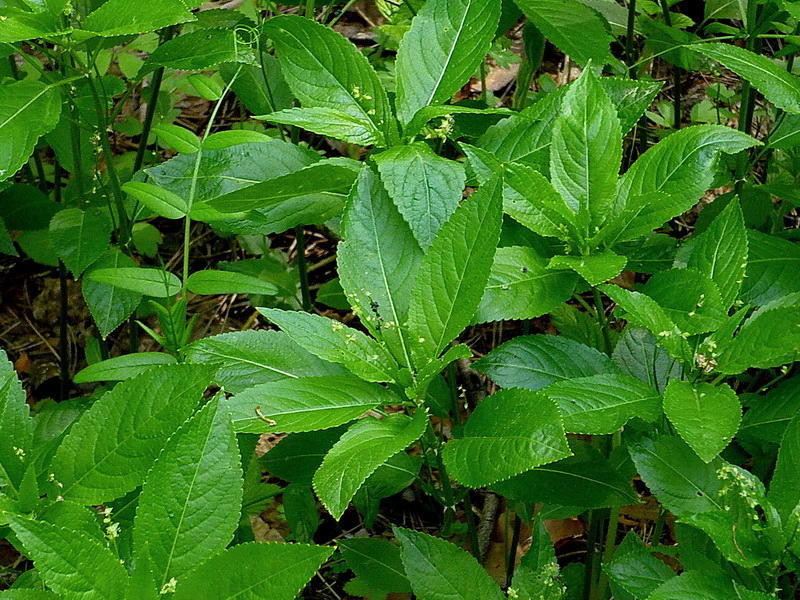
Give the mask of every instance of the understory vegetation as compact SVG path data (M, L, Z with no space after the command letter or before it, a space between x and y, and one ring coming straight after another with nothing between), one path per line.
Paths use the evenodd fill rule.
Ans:
M260 0L0 0L0 600L268 600L365 598L369 600L790 600L798 597L800 554L800 200L800 74L800 2L783 0L365 0L277 3Z

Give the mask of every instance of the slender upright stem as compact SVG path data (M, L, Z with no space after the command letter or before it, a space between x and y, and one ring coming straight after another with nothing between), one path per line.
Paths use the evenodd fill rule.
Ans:
M749 81L745 80L743 84L739 118L739 131L749 134L752 128L752 123L755 105L755 91ZM746 12L747 16L747 37L745 48L754 53L758 47L758 39L754 34L756 25L758 2L754 0L747 0ZM735 189L737 194L741 193L745 176L748 170L750 152L744 149L737 157L736 176L736 182Z
M315 0L306 0L305 7L305 16L308 18L315 19Z
M312 304L309 285L308 272L308 267L305 255L306 246L304 228L302 224L295 227L296 243L296 251L297 257L296 262L298 270L303 310L310 312L312 308Z
M514 515L513 528L510 547L507 557L506 568L506 588L510 587L512 583L515 568L517 547L519 543L521 532L521 519L519 515L515 513Z
M68 291L65 266L60 259L58 263L60 300L59 304L59 364L60 372L59 401L67 400L70 383L68 329ZM57 160L55 164L54 187L54 199L56 203L61 203L61 167Z
M153 74L150 84L150 93L142 126L142 132L140 136L133 168L134 173L141 169L143 164L149 136L151 130L157 104L157 100L165 71L164 67L159 67Z
M588 513L589 528L587 534L587 550L584 575L584 600L594 600L598 581L599 561L600 556L596 549L600 538L602 521L601 515L601 511L591 509Z
M634 52L635 23L636 11L636 0L628 0L628 5L625 52L628 69L628 76L633 79L636 79L635 63L636 59Z
M487 81L486 62L484 58L480 65L481 94L481 98L482 102L488 106L488 98Z
M674 64L672 68L673 76L673 99L674 121L674 129L680 129L681 125L681 114L682 110L681 105L682 85L681 87L680 68ZM667 0L661 0L661 5L665 23L669 27L671 27L671 15Z
M464 506L466 514L471 551L476 560L481 561L480 550L480 544L478 534L478 527L474 510L470 495L470 491L467 489L464 497Z
M613 349L610 336L608 320L605 313L600 292L595 286L592 289L595 307L595 311L599 325L601 329L604 341L605 349L606 353L610 355Z

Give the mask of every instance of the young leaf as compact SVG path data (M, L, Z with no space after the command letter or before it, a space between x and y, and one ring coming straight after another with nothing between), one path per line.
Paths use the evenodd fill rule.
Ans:
M181 351L187 362L213 364L219 367L213 380L227 391L235 394L256 385L287 378L310 377L345 374L346 370L340 366L321 360L299 346L283 332L275 331L237 331L201 339L183 347Z
M504 595L488 573L484 569L472 556L462 549L446 540L400 527L393 527L394 534L401 544L401 556L405 571L415 595L422 600L471 600L477 598L484 600L501 600Z
M591 434L610 434L616 432L632 418L637 417L650 422L655 421L661 414L660 395L654 388L630 376L618 374L601 374L587 377L568 379L554 383L543 390L544 394L556 403L562 416L565 430L570 433Z
M237 433L298 432L330 428L353 420L378 404L398 404L398 398L387 389L375 384L365 382L348 375L342 376L288 378L251 387L231 398L228 405Z
M37 571L46 585L62 597L82 598L88 600L101 600L118 597L119 585L127 579L127 571L104 543L83 533L59 527L43 521L36 521L9 515L8 520L15 535L22 542L27 556L33 560Z
M658 338L659 342L669 354L686 363L691 363L693 356L690 348L680 331L664 310L651 298L639 292L633 292L620 287L609 284L605 284L600 287L607 295L625 311L625 317L629 322L646 328Z
M630 479L621 474L600 452L585 442L570 438L570 450L575 454L557 462L538 467L508 480L493 485L492 489L508 498L527 503L542 502L565 506L573 506L583 508L602 508L638 503L638 497L631 487Z
M490 0L433 0L425 3L413 19L411 28L403 37L398 51L396 66L397 88L397 116L402 123L408 124L419 110L429 105L445 103L469 79L487 53L496 30L500 14L500 3Z
M445 223L456 208L461 198L466 176L463 165L436 155L427 144L420 142L413 144L396 146L376 156L375 161L385 187L400 212L408 223L421 247L425 250L429 248L441 226Z
M344 193L349 190L357 174L350 162L331 159L313 164L294 172L283 175L234 191L192 207L192 215L207 206L221 213L237 213L272 206L296 197L320 193Z
M531 390L540 390L557 381L605 373L613 373L618 370L607 356L595 349L563 337L547 335L518 336L496 348L484 357L474 363L474 368L488 375L494 382L503 387L519 387Z
M101 336L105 338L136 310L142 299L141 293L92 280L88 275L95 269L101 269L136 268L136 263L128 256L116 248L111 248L93 263L89 267L85 276L82 280L82 294Z
M687 267L694 269L709 277L716 283L725 309L729 308L738 296L748 263L748 240L741 208L738 199L733 199L714 220L708 228L695 238L687 262Z
M173 434L147 475L139 497L133 532L134 558L146 554L159 590L173 577L179 579L198 564L225 549L239 522L242 497L242 473L238 446L226 407L217 396Z
M162 352L139 352L131 354L110 358L90 365L78 372L73 378L73 382L77 384L104 381L122 381L138 375L158 365L174 364L178 361L173 355Z
M160 146L173 150L182 154L190 155L199 151L201 147L201 142L199 137L194 133L188 129L175 125L161 124L153 127L152 130L156 136Z
M0 429L4 432L0 439L0 484L11 491L16 497L33 452L33 427L25 393L12 365L4 351L0 348Z
M122 190L132 196L156 214L169 219L179 219L185 217L187 211L186 202L176 194L156 185L142 182L131 181L126 183L122 186Z
M553 256L548 265L548 269L570 269L576 272L591 285L595 286L614 278L621 273L627 263L627 258L607 250L595 254L583 256Z
M608 25L600 14L588 6L576 0L514 0L517 4L536 27L563 52L572 57L583 67L591 60L597 65L603 65L611 58L609 45L613 38L610 34Z
M628 446L630 455L642 479L661 502L665 508L678 516L723 509L717 497L720 487L716 472L722 463L722 459L715 459L708 463L703 462L692 449L678 437L662 436L654 439L644 439Z
M800 482L797 477L796 469L800 455L800 413L797 413L787 426L781 440L776 464L769 491L769 499L779 512L784 522L788 522L790 515L800 503Z
M379 382L393 382L398 368L395 361L382 345L358 330L345 326L341 322L304 312L262 308L258 311L279 326L297 344L318 357L336 363L342 364L357 376L366 381Z
M616 189L622 154L621 132L616 110L591 70L586 69L578 80L570 86L561 105L561 114L554 122L550 155L550 172L552 184L576 216L576 221L586 239L591 228L600 225L607 219L616 199Z
M232 271L210 270L201 270L193 273L187 278L186 286L191 292L203 295L226 294L248 294L275 295L280 292L275 285L259 278Z
M56 452L51 468L61 496L88 504L97 504L120 497L141 484L147 471L161 450L165 441L194 410L211 378L212 369L198 365L167 365L151 370L119 384L96 401L71 428Z
M47 85L39 81L24 81L0 86L0 151L0 182L12 177L29 158L39 137L51 131L59 121L62 103L59 88L54 85Z
M619 180L618 206L632 208L641 199L647 199L652 192L661 192L685 201L684 207L673 214L678 215L690 208L712 184L719 153L734 154L759 143L753 138L732 128L715 125L697 125L677 131L653 146L638 159Z
M724 384L717 386L701 382L693 384L687 381L672 380L664 393L664 412L681 436L706 464L714 459L730 442L738 430L741 419L741 405L735 392L728 386Z
M554 402L541 393L520 389L509 389L499 391L483 400L470 416L464 427L463 437L448 442L443 448L443 460L450 474L464 485L475 488L486 486L513 476L543 464L550 463L569 456L570 452L559 412ZM504 456L502 461L495 460L496 456ZM529 418L535 414L536 419Z
M421 262L411 295L408 324L414 346L419 351L415 359L420 364L437 357L446 347L471 321L479 304L488 278L499 237L502 214L502 183L499 178L488 182L460 205L442 228Z
M272 542L241 544L228 549L202 564L179 581L173 600L195 600L199 598L212 600L293 600L333 551L331 547Z
M269 20L264 26L264 31L274 42L285 79L294 94L304 107L318 107L337 110L349 115L374 136L378 145L386 146L395 143L397 136L396 125L384 87L364 55L339 33L312 20L295 15L283 15Z
M475 322L497 321L511 319L531 319L547 313L572 296L577 279L571 271L559 271L546 268L547 260L541 256L532 248L521 246L497 248L488 281L475 318Z
M427 413L419 408L413 418L400 414L392 414L380 420L368 417L352 425L329 451L313 478L314 489L319 499L333 517L338 520L344 513L350 501L367 478L381 465L392 456L416 441L424 432L428 422Z
M731 44L713 43L705 43L690 46L690 49L718 62L738 75L747 80L773 104L778 108L790 113L800 113L800 80L795 76L765 57Z
M780 237L768 235L755 230L747 230L748 257L746 272L740 295L743 301L756 306L762 306L789 294L800 291L800 278L796 277L800 269L800 247L796 244Z
M410 341L406 332L399 326L405 322L408 309L410 293L423 253L409 226L389 197L374 171L364 166L349 198L342 224L344 242L338 243L337 260L341 284L355 312L375 337L385 342L401 366L410 368Z
M50 237L57 254L76 279L83 271L107 250L111 234L111 223L106 213L98 209L90 209L86 211L75 208L60 210L52 219L49 227Z
M188 11L185 3L181 0L146 0L133 4L125 0L109 0L85 17L81 27L91 33L106 37L145 33L177 24L195 20L194 16Z
M174 296L180 291L182 286L178 277L171 273L161 269L136 267L119 267L115 268L99 268L91 270L86 276L88 280L149 296L165 298Z

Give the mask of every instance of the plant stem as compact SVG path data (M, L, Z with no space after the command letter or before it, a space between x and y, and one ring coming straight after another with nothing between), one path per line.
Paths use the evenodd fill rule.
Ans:
M592 287L596 315L603 337L606 353L611 356L613 348L610 336L608 320L605 313L600 292L596 287Z
M305 15L307 18L314 19L315 17L315 0L306 0L305 7Z
M464 498L464 505L467 518L468 531L470 539L470 544L471 552L477 561L481 562L480 549L480 545L478 535L478 527L476 522L476 518L473 505L471 499L469 490L466 490Z
M636 79L636 72L634 67L636 60L634 53L634 46L636 7L636 0L628 0L625 54L628 68L628 76L632 79Z
M739 131L749 134L751 130L755 104L755 91L749 81L745 79L743 84L739 118ZM757 49L758 39L753 33L756 25L758 2L754 0L747 0L746 8L748 36L744 47L749 51L754 53ZM737 156L735 192L740 195L743 187L744 179L748 169L750 153L746 149Z
M600 556L597 550L597 545L600 537L602 521L599 511L591 509L588 513L589 529L587 535L587 551L584 575L584 600L595 600L595 590L597 586L598 562Z
M514 516L513 529L510 548L507 556L506 567L506 588L510 587L512 583L515 567L517 546L518 546L521 533L521 519L519 515L515 513Z
M295 227L296 242L297 264L299 278L303 310L310 312L312 308L312 303L309 286L308 271L308 267L305 255L305 249L306 249L304 228L302 224Z
M681 123L681 98L682 92L681 87L680 68L673 65L672 71L673 73L673 98L674 120L674 129L680 129ZM671 27L671 15L667 0L661 0L661 5L665 23L669 27Z
M70 384L68 330L68 292L66 276L66 268L60 259L58 263L59 277L59 362L60 371L59 402L67 399ZM54 199L56 203L61 203L61 166L56 160L54 179Z
M480 65L481 94L481 100L484 104L488 106L488 94L486 76L486 63L485 58Z
M133 168L134 173L140 170L143 164L145 154L156 108L158 95L159 95L165 69L161 66L153 74L150 85L150 94L142 126L142 132L140 136Z
M609 513L602 557L602 564L606 564L611 560L616 544L617 530L620 510L619 507L611 507ZM600 600L604 598L608 580L604 572L601 569L596 596L596 600ZM621 431L617 430L613 435L611 439L611 447L609 452L609 456L614 449L620 445L621 441Z

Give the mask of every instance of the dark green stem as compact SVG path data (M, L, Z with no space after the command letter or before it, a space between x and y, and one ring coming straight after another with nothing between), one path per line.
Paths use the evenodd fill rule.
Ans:
M303 225L299 225L295 227L296 243L297 263L299 278L303 310L310 312L312 308L312 303L309 285L308 272L308 267L305 255L306 246L305 241L305 234Z
M66 276L66 268L60 259L58 263L60 300L59 305L59 362L60 372L59 401L67 400L70 383L68 329L68 290ZM56 203L61 203L61 167L57 160L55 166L54 185L54 199Z
M594 600L598 581L599 562L600 556L597 546L600 539L603 520L601 516L601 511L595 510L588 511L589 529L587 535L587 551L584 575L584 600Z
M165 69L161 66L153 74L150 85L150 93L142 126L142 132L140 136L139 142L133 168L134 173L140 170L144 161L144 157L148 144L148 140L152 126L156 108L158 95L159 95Z
M674 129L680 129L681 125L681 100L682 90L680 72L680 68L673 65L672 69L673 77L673 99L674 121ZM665 23L669 27L671 27L671 15L667 0L661 0L661 5Z
M628 76L633 79L636 79L636 73L635 68L636 58L634 52L634 39L635 35L634 31L635 27L636 9L636 0L628 0L625 54L628 68Z
M509 588L512 584L515 567L517 547L519 543L521 532L521 519L519 515L515 513L514 517L511 541L506 563L506 588Z
M481 562L480 549L480 545L478 535L478 528L474 508L471 499L469 490L467 490L464 497L464 507L466 513L471 552L477 561Z
M315 17L315 0L306 0L305 7L305 15L307 18L314 19Z
M743 84L739 118L739 131L749 134L752 128L752 123L755 105L755 91L749 81L745 80ZM754 34L756 25L758 2L754 0L747 0L747 32L748 36L744 47L751 52L757 52L758 39ZM737 158L735 192L740 196L748 169L750 153L746 150L740 153Z
M596 287L592 288L596 315L603 337L606 354L611 355L613 349L610 337L609 326L608 320L606 316L600 292Z

